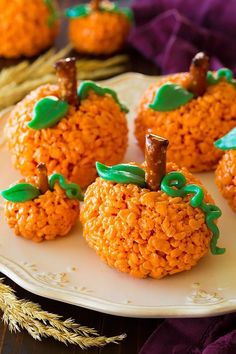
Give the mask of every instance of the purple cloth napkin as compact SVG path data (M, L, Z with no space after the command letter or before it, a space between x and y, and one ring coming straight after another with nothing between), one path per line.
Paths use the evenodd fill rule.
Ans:
M219 0L135 0L132 6L134 13L136 22L136 26L131 33L129 43L147 58L153 61L161 68L162 74L187 71L194 55L200 51L204 51L211 57L210 66L212 70L216 70L223 66L232 69L236 74L236 0L230 0L225 1Z
M164 321L155 331L144 345L139 354L236 354L236 314L230 314L224 316L208 318L192 319L172 319Z

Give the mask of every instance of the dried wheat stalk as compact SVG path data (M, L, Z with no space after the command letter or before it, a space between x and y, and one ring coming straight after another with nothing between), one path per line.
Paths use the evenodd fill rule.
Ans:
M0 73L0 110L14 104L22 99L27 93L41 85L47 83L56 84L56 78L53 65L57 60L68 55L71 50L71 46L69 45L56 53L55 49L51 49L34 61L32 64L28 61L24 61L17 65L9 68L3 69ZM106 60L88 59L81 59L77 60L77 70L78 74L77 76L78 80L95 80L103 79L121 73L125 71L125 65L129 59L126 55L118 55Z
M36 340L41 340L45 337L51 337L65 344L74 344L79 346L83 349L85 349L93 346L100 347L110 343L117 343L125 338L126 334L110 337L100 336L96 330L76 323L72 319L62 320L61 316L42 310L40 306L30 301L18 299L11 288L3 283L3 279L0 279L0 309L3 313L2 319L8 326L11 331L18 332L24 329Z

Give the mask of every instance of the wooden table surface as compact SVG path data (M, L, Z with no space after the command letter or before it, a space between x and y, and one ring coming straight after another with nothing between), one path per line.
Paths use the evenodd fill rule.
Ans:
M5 283L14 288L18 297L28 299L40 304L45 310L59 314L66 318L72 317L78 322L83 325L96 328L101 335L112 336L123 333L127 333L127 338L118 345L109 345L103 348L93 348L83 351L78 346L67 346L52 339L45 339L41 342L36 341L24 331L20 333L10 333L7 327L0 321L0 354L7 354L73 354L77 353L102 354L136 354L153 331L163 320L161 319L136 319L113 316L104 314L40 297L26 291L15 284L9 279L5 277ZM152 75L158 75L159 71L153 64L143 58L137 53L129 48L124 51L130 55L130 66L126 69ZM64 19L60 33L55 45L59 48L63 47L67 42L67 24ZM60 3L61 8L65 8L78 3L78 1L72 0L61 0ZM11 65L15 61L0 59L0 68ZM123 3L130 3L124 0Z

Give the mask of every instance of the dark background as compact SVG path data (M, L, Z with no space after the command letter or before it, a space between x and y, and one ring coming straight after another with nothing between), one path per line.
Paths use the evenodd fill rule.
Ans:
M65 319L70 317L74 318L76 322L86 326L93 327L97 329L101 335L112 336L123 333L127 333L127 338L118 345L108 345L103 348L93 348L83 351L77 346L67 346L52 339L45 339L41 342L36 341L25 331L15 334L10 333L6 326L0 321L0 354L64 354L68 353L73 354L77 353L102 354L136 354L153 331L162 321L161 319L136 319L120 317L103 314L74 306L46 299L32 294L17 286L9 279L5 278L4 283L9 285L16 290L17 297L28 299L41 305L44 310L62 315ZM141 57L139 54L127 47L124 52L130 55L130 63L127 67L127 71L137 71L145 74L156 75L159 73L158 69L150 62ZM61 31L56 43L57 49L65 46L67 42L67 24L65 19L62 24ZM70 0L60 0L59 2L62 9L76 4L80 1ZM8 60L0 59L0 68L8 66L16 62ZM127 5L131 2L127 0L120 2Z

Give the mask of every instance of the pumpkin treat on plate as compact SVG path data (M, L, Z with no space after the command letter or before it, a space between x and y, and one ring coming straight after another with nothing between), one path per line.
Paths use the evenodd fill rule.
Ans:
M114 53L118 51L123 47L132 25L133 19L133 15L131 9L127 8L122 8L108 1L93 0L89 5L78 5L72 8L70 8L66 11L66 15L69 19L69 38L72 44L77 51L84 53L97 55Z
M108 88L103 88L90 81L81 82L77 93L76 70L76 62L74 58L68 58L57 61L55 65L59 85L52 85L46 84L31 92L28 96L15 106L10 115L5 130L9 148L12 154L14 166L20 171L23 176L35 176L37 163L45 163L49 174L56 172L62 173L65 178L84 187L88 186L96 177L95 161L99 160L108 164L113 164L122 161L126 150L128 130L126 116L127 108L121 104L115 92Z
M40 53L52 45L55 38L58 32L59 26L58 15L56 3L54 0L10 0L0 0L0 56L8 58L31 57Z
M151 133L160 135L170 140L170 146L167 155L167 159L196 172L215 170L218 161L222 155L222 152L214 147L214 142L233 128L236 124L236 82L233 78L232 72L227 69L221 69L214 73L208 70L208 57L203 53L199 53L193 58L189 73L180 73L164 77L146 91L139 106L135 123L135 135L140 146L144 151L145 145L145 133Z
M150 276L157 279L183 271L191 269L210 249L213 254L222 254L225 250L217 247L217 240L219 236L219 230L215 222L221 215L221 211L214 203L211 197L200 181L185 168L180 168L174 163L170 162L166 164L166 153L168 141L155 135L146 135L146 162L140 167L133 164L123 164L109 167L97 162L97 168L99 176L94 183L89 186L85 194L80 216L83 227L83 233L87 242L108 265L136 277L143 278Z
M225 152L218 165L215 174L216 179L216 183L222 195L229 203L232 209L236 212L236 128L234 128L226 135L215 142L215 146L221 150Z
M1 191L1 195L6 201L4 208L5 217L9 225L14 231L16 235L38 242L45 240L52 240L58 237L67 235L71 229L76 223L78 219L80 210L80 202L83 198L79 185L67 183L62 175L58 174L53 174L48 179L47 170L44 164L37 165L37 176L24 179L12 186L8 189Z

